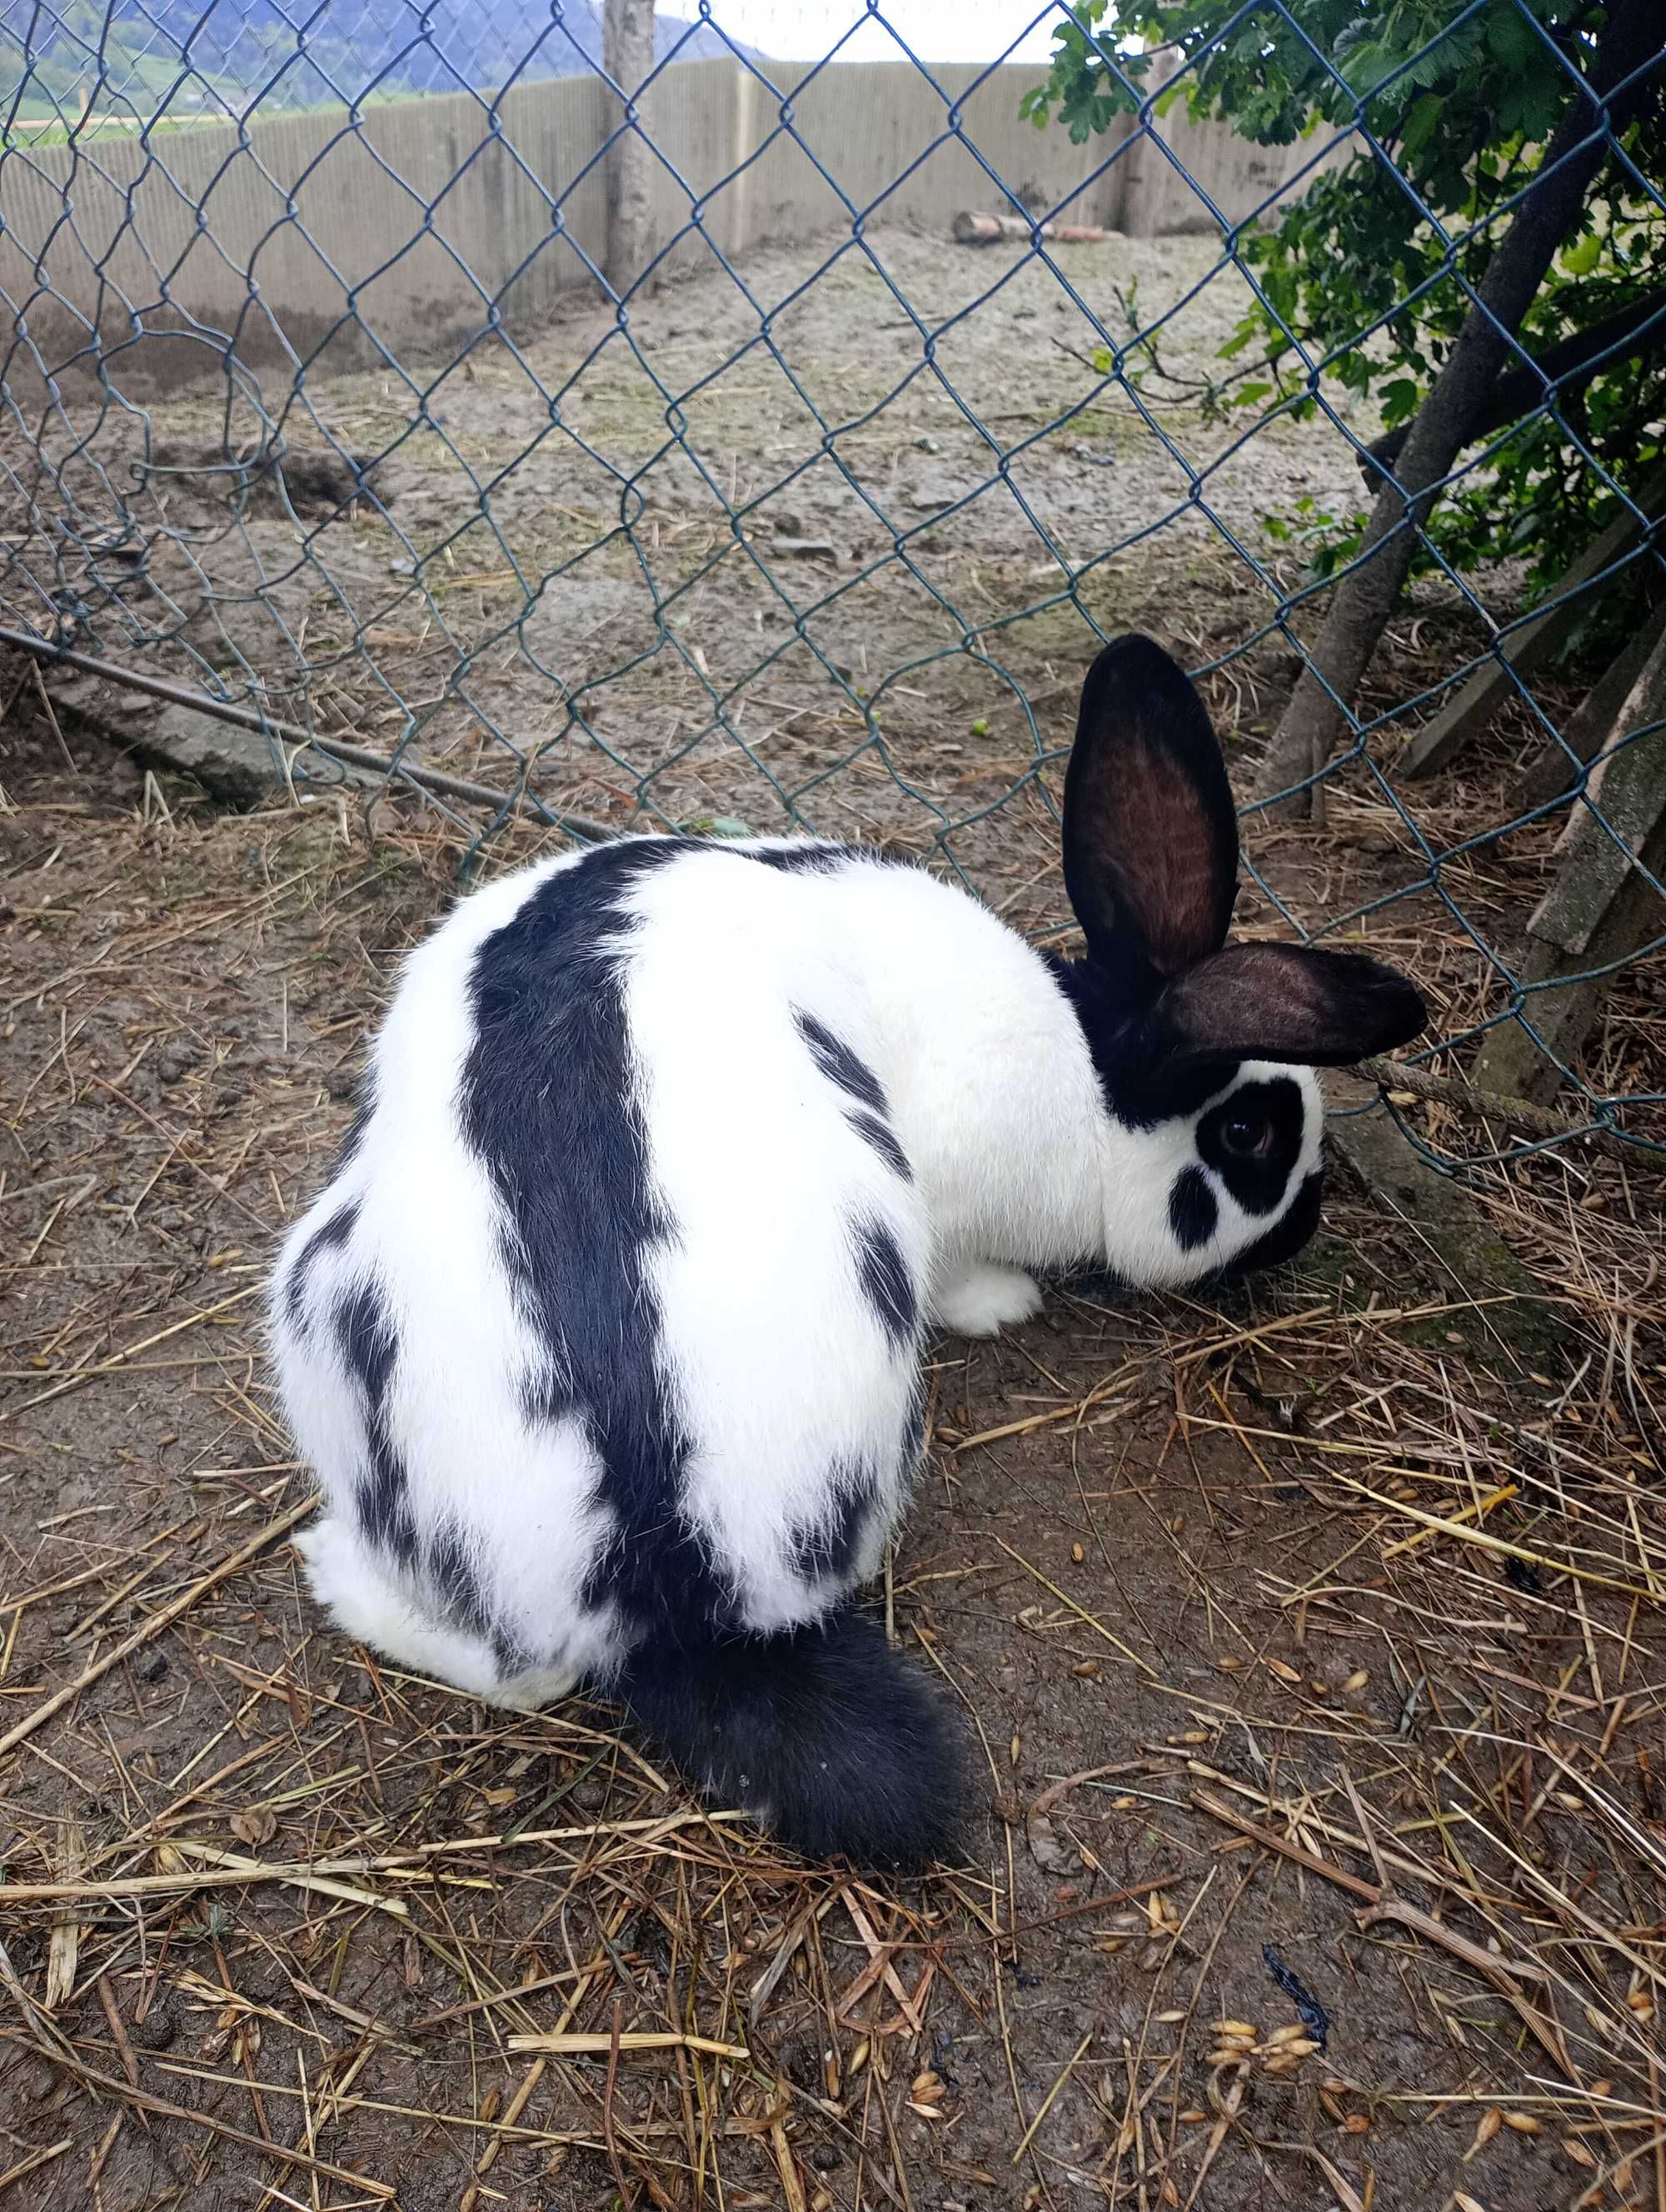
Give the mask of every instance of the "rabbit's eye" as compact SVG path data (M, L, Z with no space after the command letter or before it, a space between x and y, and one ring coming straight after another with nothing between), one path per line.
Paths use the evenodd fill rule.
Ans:
M1261 1115L1241 1115L1227 1122L1221 1131L1221 1140L1226 1151L1236 1158L1249 1159L1265 1157L1272 1149L1275 1140L1275 1130L1269 1118Z

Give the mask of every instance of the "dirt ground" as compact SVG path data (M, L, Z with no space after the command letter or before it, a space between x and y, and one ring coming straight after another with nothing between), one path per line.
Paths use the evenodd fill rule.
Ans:
M4 1324L0 1450L0 2173L32 2207L212 2212L236 2205L836 2207L1447 2207L1517 2212L1665 2203L1658 2017L1666 1874L1657 1224L1642 1176L1608 1159L1495 1177L1480 1200L1524 1267L1518 1291L1462 1279L1432 1230L1342 1189L1303 1263L1237 1303L1129 1300L1097 1284L1059 1285L1039 1321L1007 1341L935 1351L929 1466L886 1592L898 1641L965 1706L982 1778L965 1862L924 1881L873 1881L791 1863L736 1818L703 1812L595 1706L513 1723L374 1663L311 1613L287 1540L312 1492L276 1420L258 1319L266 1255L341 1136L362 1041L397 956L452 895L464 833L393 804L374 842L333 808L221 814L79 736L68 750L21 695L0 737Z
M596 1706L511 1723L383 1667L319 1626L287 1542L312 1493L276 1417L258 1316L273 1241L326 1171L394 961L451 898L482 816L309 791L240 815L135 763L155 713L125 695L0 668L0 2198L99 2212L646 2206L951 2212L958 2206L1666 2212L1659 2006L1666 1936L1666 1521L1660 1498L1663 1190L1645 1161L1579 1149L1489 1168L1495 1136L1440 1103L1396 1107L1429 1150L1466 1158L1484 1246L1445 1202L1335 1187L1324 1231L1297 1267L1231 1300L1132 1300L1102 1283L1058 1285L1035 1324L997 1344L935 1349L928 1469L885 1591L897 1640L965 1707L981 1778L965 1863L910 1882L797 1865L721 1808L702 1809ZM1116 242L1067 264L1100 310L1187 301L1140 395L1071 412L1097 380L1069 295L1011 259L879 233L873 257L757 256L745 272L771 328L722 280L663 292L636 325L677 410L584 307L513 355L496 338L418 398L392 371L308 384L286 428L374 454L386 514L294 514L266 488L230 509L199 465L222 427L202 398L157 403L163 470L126 503L143 562L94 555L70 579L101 650L264 683L322 728L508 788L510 738L548 799L620 826L717 815L863 835L957 866L1018 927L1063 919L1043 757L1066 744L1091 628L1147 627L1201 663L1257 637L1281 580L1256 518L1285 498L1352 499L1347 444L1328 426L1279 426L1240 455L1190 391L1239 310L1202 241ZM1396 795L1359 763L1337 776L1324 829L1256 828L1242 927L1337 921L1415 972L1450 1038L1499 1010L1497 969L1546 883L1558 822L1487 842L1535 729L1509 714L1453 775ZM1386 712L1476 650L1478 619L1450 586L1414 593L1371 678ZM1617 986L1585 1065L1603 1095L1658 1090L1659 962ZM1235 767L1275 719L1297 664L1274 631L1207 681ZM116 409L50 435L85 539L144 445ZM516 817L475 858L487 873L560 842ZM64 582L29 539L8 591ZM931 365L891 283L940 331ZM854 425L829 456L813 406Z
M1238 270L1205 239L1125 240L1058 252L1059 277L1011 246L971 252L898 230L750 256L742 287L716 269L632 305L629 343L610 315L579 299L519 343L489 331L457 361L343 374L264 374L265 411L297 456L287 501L268 476L237 495L223 453L253 452L269 434L241 383L107 405L66 378L62 408L21 409L0 427L0 453L42 521L0 574L0 595L38 623L70 611L83 646L265 701L331 734L508 786L529 761L541 796L619 825L728 813L768 827L790 808L807 827L945 849L973 875L1007 834L988 814L1060 740L1061 708L1101 626L1149 628L1210 659L1269 631L1225 686L1239 736L1252 737L1295 660L1272 623L1280 592L1303 582L1299 557L1265 536L1261 517L1303 498L1346 515L1362 498L1354 454L1337 422L1209 416L1202 392L1251 296ZM374 495L342 512L317 495L316 463L331 452L362 456ZM1119 343L1150 332L1119 389L1093 362L1104 343L1085 307ZM1338 412L1359 436L1376 428L1338 387Z
M0 608L110 659L264 705L319 732L623 829L727 821L877 839L1000 888L1004 913L1026 931L1057 925L1044 763L1067 743L1081 672L1102 632L1146 629L1199 667L1237 770L1276 721L1323 611L1300 544L1275 544L1262 526L1269 512L1353 512L1362 494L1353 446L1377 424L1339 385L1310 422L1210 410L1204 388L1230 367L1218 356L1250 301L1245 280L1213 240L1170 238L1057 249L1055 273L1014 246L974 252L897 229L756 253L736 281L715 268L632 304L629 343L610 313L576 296L544 330L486 333L458 360L347 374L264 372L264 418L249 386L111 395L65 374L56 400L0 421ZM1238 926L1369 933L1385 956L1415 963L1450 1037L1505 1015L1508 963L1550 872L1561 814L1510 832L1514 774L1584 693L1580 672L1550 668L1450 775L1411 786L1385 773L1401 738L1519 600L1519 575L1499 571L1415 586L1376 659L1364 704L1377 720L1362 757L1339 763L1326 792L1335 837L1316 860L1303 829L1258 822ZM1660 962L1622 983L1586 1067L1598 1096L1637 1098L1632 1126L1666 1136L1651 1042L1666 987ZM163 711L153 701L61 676L54 695L142 744ZM287 444L286 477L237 476L224 457L261 450L274 422ZM340 778L340 769L306 749L286 762L299 789ZM374 496L346 505L338 453L361 456ZM1120 386L1094 364L1104 343L1085 309L1127 352ZM1436 1124L1428 1133L1447 1155L1476 1151L1465 1132ZM453 820L477 837L488 817L452 804Z

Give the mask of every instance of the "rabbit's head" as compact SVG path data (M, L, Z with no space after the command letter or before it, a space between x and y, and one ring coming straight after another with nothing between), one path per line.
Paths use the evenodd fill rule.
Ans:
M1128 635L1105 647L1087 674L1066 781L1061 844L1066 888L1087 943L1084 959L1053 963L1085 1033L1112 1121L1105 1175L1106 1255L1112 1269L1134 1282L1170 1285L1222 1271L1240 1273L1289 1257L1311 1236L1320 1212L1322 1107L1312 1067L1348 1065L1408 1041L1424 1028L1427 1013L1418 991L1397 972L1365 956L1302 945L1226 941L1237 888L1239 854L1235 807L1219 744L1200 697L1180 668L1150 639Z

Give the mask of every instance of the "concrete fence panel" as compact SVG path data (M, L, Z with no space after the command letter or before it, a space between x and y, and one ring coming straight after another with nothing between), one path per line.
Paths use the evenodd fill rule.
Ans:
M510 330L535 328L562 295L593 284L605 248L605 146L623 119L623 104L598 76L516 86L494 105L465 93L160 132L149 139L100 129L72 145L11 144L0 156L0 282L27 343L8 343L8 380L93 369L116 347L122 380L171 383L223 370L224 354L315 374L381 359L413 367L441 356L496 313ZM1150 235L1245 220L1314 159L1311 147L1263 150L1176 110L1142 135L1129 118L1083 147L1056 125L1037 131L1018 111L1039 72L1032 66L941 67L930 81L908 61L777 70L775 93L743 64L726 58L674 64L641 101L641 125L655 150L652 224L663 276L699 266L714 245L728 258L849 228L902 224L943 234L963 208L1044 213Z

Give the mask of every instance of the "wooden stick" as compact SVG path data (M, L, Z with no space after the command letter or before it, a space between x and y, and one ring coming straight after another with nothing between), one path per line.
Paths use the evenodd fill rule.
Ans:
M1476 1970L1512 2008L1554 2063L1570 2079L1578 2080L1557 2028L1525 2000L1517 1984L1523 1978L1548 1983L1547 1972L1535 1965L1487 1952L1383 1887L1354 1876L1269 1828L1255 1824L1207 1791L1193 1791L1192 1802L1265 1848L1289 1859L1363 1900L1354 1917L1363 1929L1382 1920L1393 1921L1432 1942Z
M746 2047L689 2033L661 2031L626 2031L617 2034L580 2032L560 2033L526 2033L508 2036L507 2047L513 2051L569 2056L607 2056L614 2051L623 2052L683 2049L733 2060L748 2061L753 2055Z
M1384 1895L1377 1904L1357 1911L1354 1917L1362 1929L1387 1919L1424 1936L1470 1966L1510 2004L1529 2031L1560 2070L1576 2083L1580 2080L1572 2065L1558 2027L1526 2001L1513 1978L1549 1978L1542 1969L1487 1952L1415 1907L1392 1895Z
M315 1508L315 1498L309 1498L269 1523L235 1552L134 1630L128 1637L96 1659L0 1738L0 1757L3 1757L82 1692L185 1613L204 1595L249 1564L266 1547L290 1531ZM66 1894L97 1893L100 1885L70 1886ZM21 1891L8 1891L9 1899L19 1898ZM64 1886L35 1886L58 1889Z
M1354 1916L1362 1927L1388 1919L1420 1934L1492 1978L1502 1975L1543 1982L1549 1978L1546 1970L1533 1963L1512 1960L1500 1954L1491 1954L1420 1909L1389 1892L1383 1893L1377 1903L1360 1908Z
M526 787L534 761L522 758L519 786L509 790L481 784L293 725L278 717L229 701L11 629L0 629L0 645L54 664L60 664L255 733L270 734L295 749L312 748L329 758L390 778L397 773L420 787L496 810L522 806L540 819L564 828L588 842L611 842L619 833L609 825L549 805Z
M1116 234L1099 227L1044 222L1038 226L1025 219L1008 215L994 216L964 210L955 217L952 232L956 242L964 245L989 245L1006 240L1029 241L1038 233L1044 240L1058 243L1101 243L1109 241Z
M1373 1905L1381 1903L1383 1893L1380 1887L1348 1873L1272 1829L1259 1825L1207 1790L1193 1790L1191 1800L1201 1809L1265 1848L1287 1858Z
M1493 1121L1512 1124L1535 1137L1559 1139L1638 1164L1645 1158L1642 1141L1630 1139L1607 1128L1588 1125L1529 1100L1481 1089L1460 1074L1444 1074L1378 1057L1359 1062L1357 1073L1390 1091L1400 1091L1423 1100L1445 1104L1471 1121Z

